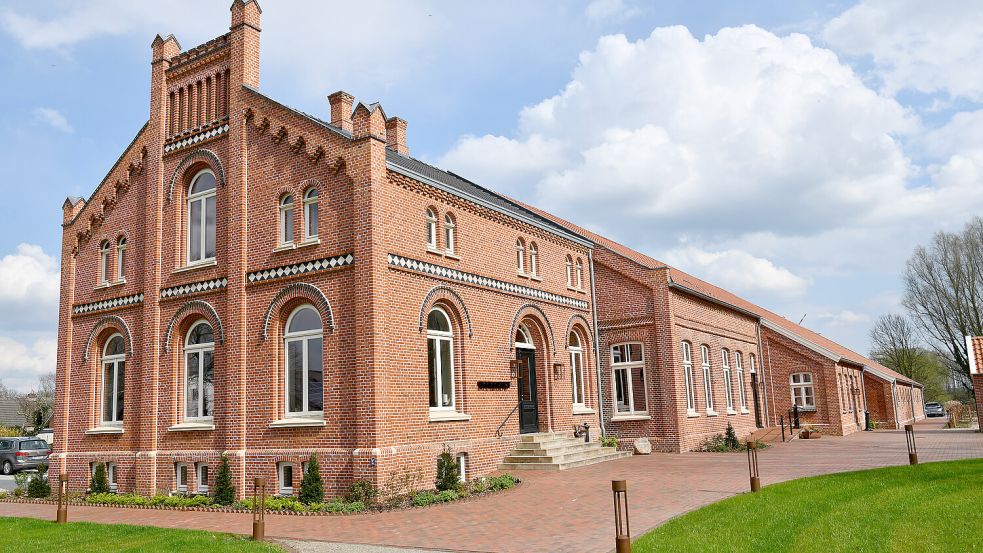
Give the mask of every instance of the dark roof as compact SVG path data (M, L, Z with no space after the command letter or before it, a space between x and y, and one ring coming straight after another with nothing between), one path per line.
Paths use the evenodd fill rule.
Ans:
M24 425L25 420L21 410L20 399L16 397L12 398L0 398L0 425L8 427L20 427Z

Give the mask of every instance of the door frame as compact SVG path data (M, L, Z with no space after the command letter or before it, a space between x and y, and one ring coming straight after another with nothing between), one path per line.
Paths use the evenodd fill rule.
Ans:
M518 364L531 359L532 362L528 369L530 392L530 399L526 401L522 400L523 385L522 372L521 366L517 372L517 397L519 416L519 434L536 433L540 432L539 421L539 413L538 396L536 372L536 349L521 347L516 347L516 360ZM527 412L526 407L531 407L533 415L534 427L530 424L525 426L523 417L524 411Z

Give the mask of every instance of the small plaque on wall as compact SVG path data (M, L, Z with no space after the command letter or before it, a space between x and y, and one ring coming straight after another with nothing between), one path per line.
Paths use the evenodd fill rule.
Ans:
M478 381L477 385L479 389L498 390L504 390L509 389L511 385L511 381Z

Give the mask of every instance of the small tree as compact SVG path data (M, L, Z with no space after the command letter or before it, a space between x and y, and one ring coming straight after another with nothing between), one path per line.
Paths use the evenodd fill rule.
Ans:
M232 481L231 470L227 456L222 454L218 470L216 476L216 480L214 498L215 503L222 505L231 505L235 500L236 491Z
M90 484L90 493L94 494L99 493L109 493L110 489L108 483L105 464L103 463L96 464Z
M455 490L460 486L459 467L458 462L448 449L445 449L438 458L437 465L437 472L435 484L436 489L440 491L449 490Z
M27 496L33 498L47 498L51 493L50 483L47 481L46 475L48 468L46 465L42 464L37 467L37 473L32 477L27 486Z
M307 464L300 487L299 499L303 504L319 503L324 501L324 493L322 480L320 475L319 466L316 453L313 452Z
M725 443L729 449L735 450L740 448L740 444L737 437L734 429L730 423L728 422L725 432Z

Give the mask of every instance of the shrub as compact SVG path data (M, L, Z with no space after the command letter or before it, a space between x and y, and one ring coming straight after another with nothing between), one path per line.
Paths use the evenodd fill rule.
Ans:
M347 502L340 498L338 498L328 503L322 504L318 510L326 512L337 513L353 513L365 511L365 505L362 501Z
M517 478L509 474L504 474L490 479L490 489L496 491L509 489L515 486L519 481Z
M446 502L453 501L459 498L458 492L454 490L443 490L438 493L435 498L435 502L440 503Z
M459 465L455 458L447 448L438 456L437 465L437 472L435 486L438 491L450 490L454 490L458 488L460 484Z
M372 504L375 500L379 492L375 485L371 481L365 480L358 480L352 483L345 498L350 502L361 502L367 504Z
M312 453L302 480L300 487L299 499L303 504L322 503L324 500L324 494L323 485L319 470L319 466L316 453Z
M135 494L123 494L100 493L88 495L85 499L88 503L111 505L151 505L151 499Z
M18 437L22 435L19 429L13 427L9 427L0 425L0 437Z
M8 499L7 498L8 496L8 492L4 490L0 490L0 500Z
M414 506L420 507L429 505L435 502L437 496L431 491L420 491L413 495L412 502Z
M741 446L736 435L736 433L729 421L725 430L724 439L725 444L729 450L739 450Z
M37 472L30 480L27 486L27 496L33 498L47 498L51 493L51 488L47 478L47 466L42 464L37 467Z
M216 476L216 480L214 496L215 503L222 505L230 505L235 501L236 491L232 481L232 476L228 458L224 453L221 458L218 470Z
M18 498L25 493L29 482L30 477L30 473L21 472L14 474L15 487L14 491Z
M618 438L614 436L602 436L600 440L603 447L618 447Z
M13 490L14 497L18 498L22 497L24 494L24 490L18 487Z
M90 493L96 494L97 493L109 493L110 491L106 473L106 468L104 463L98 463L95 468L90 484Z

